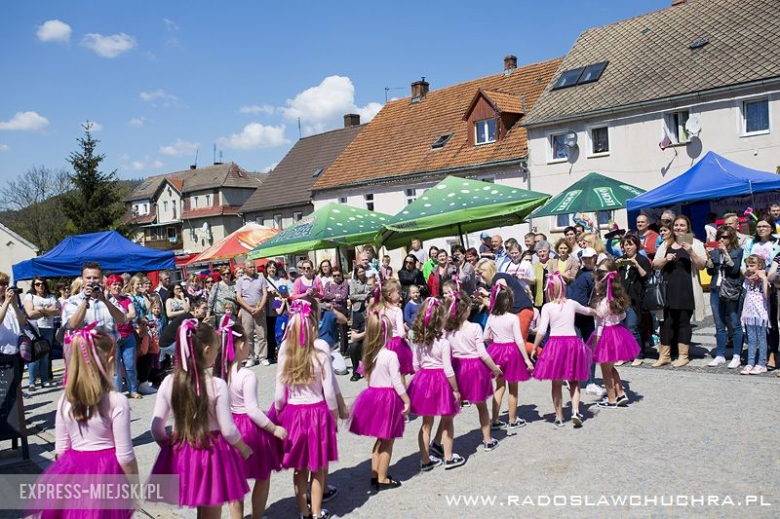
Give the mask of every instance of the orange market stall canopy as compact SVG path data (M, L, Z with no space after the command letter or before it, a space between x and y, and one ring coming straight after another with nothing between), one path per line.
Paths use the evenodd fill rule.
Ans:
M230 260L237 256L246 255L253 249L281 232L277 229L270 228L254 223L249 223L222 239L187 262L187 267L197 264L199 264Z

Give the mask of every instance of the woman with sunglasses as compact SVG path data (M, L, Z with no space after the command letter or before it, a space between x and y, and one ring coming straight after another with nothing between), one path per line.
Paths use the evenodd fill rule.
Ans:
M226 265L220 269L220 278L218 282L213 285L208 295L208 301L209 315L215 316L215 326L219 326L225 313L225 304L232 304L234 309L239 307L236 301L236 294L230 267Z
M175 284L172 289L172 295L167 300L165 304L166 308L166 314L170 323L172 321L177 317L185 313L190 311L190 304L185 294L184 287L180 284Z
M710 259L707 265L707 271L712 276L710 284L710 302L716 329L716 358L707 365L715 367L725 364L725 352L727 340L727 326L732 332L733 356L728 366L731 370L737 368L741 365L741 354L743 342L743 332L740 320L740 303L743 279L740 269L744 251L739 246L735 230L729 226L721 225L716 232L717 248L710 249Z
M401 285L401 293L404 305L409 299L409 290L411 286L415 286L422 287L426 285L421 271L416 267L417 259L413 254L409 254L405 257L403 266L398 272L398 278Z
M324 286L323 303L330 303L335 310L344 315L348 315L347 305L347 301L349 297L349 285L341 270L338 266L332 268L332 281ZM339 343L340 347L339 351L343 357L348 355L347 322L339 324Z
M45 279L41 277L34 277L31 290L24 297L23 303L27 317L33 321L37 328L40 336L48 341L51 346L54 341L54 317L60 313L60 306L56 298L50 293ZM36 387L36 382L39 375L41 380L41 387L50 387L49 370L50 354L47 354L37 361L28 363L29 390L34 391Z
M296 279L293 285L293 292L289 299L293 300L305 297L313 297L319 300L323 297L323 287L321 282L315 275L312 261L308 260L301 261L301 276Z

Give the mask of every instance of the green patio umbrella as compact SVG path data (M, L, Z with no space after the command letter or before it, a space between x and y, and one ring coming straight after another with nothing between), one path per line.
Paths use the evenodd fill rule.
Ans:
M646 191L595 172L592 172L570 186L557 195L553 197L543 206L532 213L530 218L584 212L594 212L607 211L625 208L627 200L642 194Z
M358 245L372 242L384 223L389 221L390 215L374 212L341 204L331 203L302 218L298 222L252 250L247 257L251 259L265 258L322 249L336 248L341 246Z
M379 238L384 246L391 249L405 245L411 237L416 236L425 239L448 236L456 236L493 227L513 225L523 222L529 213L549 199L549 195L507 186L466 178L448 176L436 185L428 189L412 203L398 213L386 224Z

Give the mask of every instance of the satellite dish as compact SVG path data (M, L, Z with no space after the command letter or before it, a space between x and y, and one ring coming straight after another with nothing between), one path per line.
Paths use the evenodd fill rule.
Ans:
M202 232L204 232L204 233L209 231L209 226L208 222L204 222L202 226L201 227Z
M690 135L697 136L701 132L702 126L701 120L696 116L690 116L685 124L685 128L686 132Z
M577 146L577 141L578 141L576 132L572 131L571 131L566 134L565 134L563 139L564 141L565 146L569 148L573 148Z

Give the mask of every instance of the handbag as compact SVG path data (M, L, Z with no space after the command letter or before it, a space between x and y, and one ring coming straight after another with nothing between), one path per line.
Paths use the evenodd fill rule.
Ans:
M666 293L667 283L661 271L654 271L647 281L645 293L642 302L643 309L650 311L660 310L666 307L667 301Z
M719 280L718 295L720 299L731 301L738 301L742 294L742 283L739 278L736 280L728 278L724 274L724 270L721 270Z
M40 336L38 330L33 326L28 324L22 331L19 342L19 351L22 358L27 362L35 362L51 352L52 347L48 340Z

